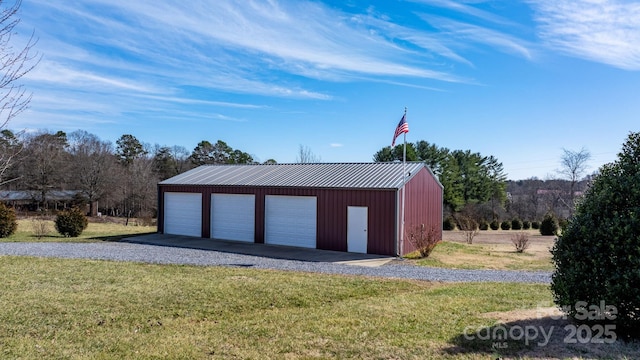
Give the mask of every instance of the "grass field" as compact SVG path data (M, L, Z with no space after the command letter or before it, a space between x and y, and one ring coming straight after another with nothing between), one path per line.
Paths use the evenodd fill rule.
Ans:
M444 284L245 269L157 265L81 260L44 259L25 257L0 257L0 271L3 275L3 290L0 295L0 358L182 358L187 359L210 358L414 358L437 357L466 359L492 354L491 344L461 339L465 327L491 326L496 319L482 314L535 308L536 304L551 300L547 286L516 284ZM517 352L528 348L514 341L506 351Z
M550 317L552 296L547 285L499 283L438 283L235 268L183 266L101 261L0 256L0 271L3 289L0 293L0 358L87 359L135 358L140 359L170 358L175 359L299 359L322 358L394 359L599 358L632 359L640 357L640 345L619 343L609 345L567 344L566 321ZM447 251L460 261L497 263L517 254L485 255L496 245L504 245L504 238L478 237L476 244L467 245L454 238L439 245L435 254L445 255ZM154 232L156 227L125 226L121 223L91 223L79 241L114 240L137 233ZM538 346L541 336L529 341L513 338L497 341L493 338L483 339L481 335L504 327L515 329L536 329L555 330L544 346ZM20 231L8 241L40 241L30 234L28 221L20 220ZM50 242L69 240L52 234L43 239Z
M232 268L159 265L117 262L1 256L0 271L3 276L3 289L0 296L0 358L88 359L135 358L208 359L307 359L311 358L406 359L489 359L497 356L530 358L592 356L619 354L631 359L640 353L636 345L616 344L603 348L563 344L563 321L534 315L539 304L550 304L551 296L547 285L495 283L472 283L452 284ZM524 340L493 341L468 338L480 329L492 329L500 319L509 327L544 326L558 330L548 344L539 347L534 340L527 345Z
M530 230L526 231L530 238L530 247L524 253L517 253L510 239L518 231L489 231L480 232L474 239L473 244L467 244L461 231L447 231L443 232L444 241L437 245L428 258L413 261L417 264L427 266L462 269L491 269L514 270L553 271L550 249L553 245L555 237L551 236L541 236L537 230Z
M100 220L93 220L89 222L88 226L78 238L66 238L56 232L53 220L44 220L44 226L47 230L44 236L40 237L35 236L34 226L41 224L32 218L22 219L18 219L18 228L15 234L6 238L0 238L0 242L75 242L98 241L116 241L132 235L156 232L156 226L146 226L138 224L135 219L130 221L129 225L125 226L125 219L121 218L109 218L105 217Z

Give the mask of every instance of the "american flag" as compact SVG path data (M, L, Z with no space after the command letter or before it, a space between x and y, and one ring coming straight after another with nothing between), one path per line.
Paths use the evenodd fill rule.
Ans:
M401 119L395 131L391 146L394 147L395 145L395 141L398 136L404 133L408 133L409 131L409 127L407 122L406 121L406 112Z

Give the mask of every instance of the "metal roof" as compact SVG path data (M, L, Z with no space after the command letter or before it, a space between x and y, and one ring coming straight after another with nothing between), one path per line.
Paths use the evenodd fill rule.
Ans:
M40 191L28 190L0 190L0 201L42 201L42 194ZM73 198L82 192L78 190L48 190L45 196L47 200L56 201L62 201L73 200Z
M286 187L335 188L386 189L399 189L402 184L402 172L403 164L399 162L391 163L321 163L269 164L233 165L204 165L160 182L160 185L208 185L231 186ZM407 180L427 166L421 162L406 162Z

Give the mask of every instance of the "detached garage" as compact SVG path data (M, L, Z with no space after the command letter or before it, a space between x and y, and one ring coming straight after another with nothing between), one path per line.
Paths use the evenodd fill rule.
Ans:
M243 165L207 165L196 168L159 183L158 229L160 233L202 237L209 241L227 240L386 255L404 255L415 250L408 240L401 241L403 190L405 201L405 228L424 225L438 229L441 238L443 188L431 171L421 162L406 163L406 183L403 188L403 163L342 163Z

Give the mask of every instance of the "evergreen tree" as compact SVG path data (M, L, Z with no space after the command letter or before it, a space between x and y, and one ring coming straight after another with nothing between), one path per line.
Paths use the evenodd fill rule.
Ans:
M134 160L145 156L148 154L143 145L135 136L129 134L125 134L120 137L116 142L116 155L122 165L128 166L132 164Z
M551 288L554 294L555 302L560 306L569 306L569 315L579 322L602 322L616 326L616 335L640 337L640 137L640 133L631 133L614 163L604 165L594 180L552 249L555 271L552 276ZM593 306L600 307L603 301L607 306L614 306L618 313L605 315L616 315L612 318L585 319L579 314L578 302L586 302L586 307Z

